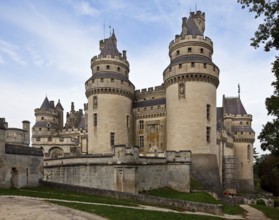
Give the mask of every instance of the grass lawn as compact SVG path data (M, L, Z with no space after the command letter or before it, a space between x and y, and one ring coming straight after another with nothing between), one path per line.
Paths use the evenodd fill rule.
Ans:
M187 193L180 192L167 188L159 188L161 189L156 189L145 192L145 194L162 197L167 198L177 199L190 201L197 202L213 204L222 204L221 200L216 200L214 197L209 194L205 192L201 192ZM231 206L233 205L225 205L223 204L225 214L238 215L243 215L245 212L244 208L243 210L239 205Z
M221 218L217 217L205 216L200 215L176 213L168 212L154 211L144 210L130 209L139 205L136 202L127 200L120 200L111 198L78 193L73 192L64 190L56 189L45 187L35 187L37 188L19 189L0 189L0 195L16 195L33 197L42 198L48 198L57 199L70 200L74 201L70 203L65 202L51 201L53 203L64 206L99 215L109 219L118 220L126 220L130 219L137 220L137 219L144 220L151 220L155 219L166 220L172 219L207 220L217 220ZM75 203L76 201L100 203L109 204L114 204L128 206L123 208L121 207L112 207L103 205L99 205L83 204Z
M156 189L144 192L144 194L146 194L161 197L174 199L185 200L196 202L200 202L212 204L221 204L221 201L217 200L206 192L205 192L185 193L176 191L169 188L159 188L161 189Z
M275 208L268 207L261 205L253 205L251 206L261 211L268 217L274 220L279 220L279 209Z
M114 220L131 220L129 219L137 220L168 220L172 219L179 220L220 220L220 218L218 217L206 216L187 214L167 212L156 211L142 210L138 210L126 208L112 207L105 206L89 205L73 203L55 202L53 202L53 203L71 208L77 209L83 211L96 214L103 217Z
M0 195L17 195L33 197L42 198L49 198L65 200L69 200L86 202L99 203L113 204L129 206L137 206L137 203L133 201L128 200L111 198L107 197L91 195L82 193L77 193L65 190L56 189L47 187L35 187L37 188L16 189L0 189Z

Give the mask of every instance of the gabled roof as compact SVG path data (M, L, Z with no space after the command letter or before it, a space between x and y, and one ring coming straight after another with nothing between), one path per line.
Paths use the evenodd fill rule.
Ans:
M223 105L225 115L226 114L235 114L246 115L247 113L241 101L240 97L226 98L224 96L223 101Z
M104 44L102 48L101 47L101 51L100 55L103 56L111 55L112 57L119 56L120 54L117 48L117 40L115 36L114 31L113 31L112 35L108 38L104 40Z
M46 97L43 102L40 108L42 110L47 110L52 109L51 105L47 97Z

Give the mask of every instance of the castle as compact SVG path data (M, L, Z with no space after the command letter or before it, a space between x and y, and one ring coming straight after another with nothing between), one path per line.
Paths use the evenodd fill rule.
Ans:
M210 38L204 36L205 26L205 14L198 10L197 12L191 12L188 18L182 18L182 30L169 45L169 52L170 62L163 72L163 83L153 88L137 90L129 78L129 64L125 50L120 53L117 47L117 40L114 32L106 39L100 41L100 54L91 59L92 76L85 82L85 90L88 101L84 106L84 110L76 111L72 102L71 112L67 113L65 126L63 120L64 110L59 100L56 105L46 97L40 108L35 109L36 122L33 128L32 142L34 147L42 148L44 152L44 164L46 180L51 181L123 191L134 192L167 186L182 191L190 191L190 175L201 182L207 188L216 192L229 191L233 193L240 191L253 191L253 143L256 135L251 127L252 116L246 112L239 96L230 98L223 96L223 107L216 107L216 91L219 84L219 67L212 62L213 48L213 43Z

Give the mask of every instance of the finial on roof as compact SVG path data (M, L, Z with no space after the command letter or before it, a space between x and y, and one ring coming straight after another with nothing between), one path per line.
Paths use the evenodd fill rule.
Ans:
M240 98L240 84L238 84L238 98Z

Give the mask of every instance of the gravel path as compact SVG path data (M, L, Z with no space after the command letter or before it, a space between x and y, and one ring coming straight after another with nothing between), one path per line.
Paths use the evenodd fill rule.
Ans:
M245 219L250 220L270 220L270 218L267 218L264 214L264 213L248 205L240 205L241 207L247 211L247 213L245 217Z
M105 219L96 215L64 207L49 203L39 200L34 200L33 198L23 197L12 197L0 196L0 220L59 220L105 220Z

